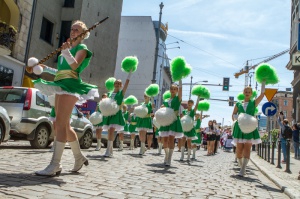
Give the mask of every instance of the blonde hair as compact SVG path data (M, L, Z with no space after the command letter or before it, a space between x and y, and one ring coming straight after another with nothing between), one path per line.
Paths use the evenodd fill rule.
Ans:
M86 25L83 21L77 20L73 22L72 26L76 24L77 25L81 26L83 30L84 31L88 30L87 26ZM86 32L84 39L88 39L89 38L90 32Z
M244 92L249 89L251 92L252 94L253 90L252 87L248 86L244 88L243 92Z

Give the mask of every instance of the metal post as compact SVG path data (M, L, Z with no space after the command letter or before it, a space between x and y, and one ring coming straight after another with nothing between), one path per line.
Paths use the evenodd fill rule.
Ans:
M260 148L261 144L258 144L258 152L257 150L258 156L260 156Z
M264 156L264 160L267 160L267 142L265 140L265 147L264 151L265 149L264 154L265 152Z
M275 141L272 141L272 153L271 164L275 165L274 164L274 160L275 150Z
M156 72L157 66L158 50L159 46L160 30L161 22L162 10L164 6L162 1L161 4L158 6L160 6L159 21L157 33L156 37L156 41L155 56L153 72L152 83L156 83Z
M267 142L268 150L268 162L270 162L270 145L271 145L270 141Z
M279 139L278 144L278 152L277 167L275 168L282 168L281 165L281 142Z
M263 141L261 144L260 153L260 155L263 159Z
M191 95L193 83L192 82L193 76L191 76L190 90L189 95L189 99L191 99Z
M291 173L290 168L290 139L287 139L286 150L287 155L286 153L287 157L286 155L287 158L286 163L286 168L285 172L290 173Z

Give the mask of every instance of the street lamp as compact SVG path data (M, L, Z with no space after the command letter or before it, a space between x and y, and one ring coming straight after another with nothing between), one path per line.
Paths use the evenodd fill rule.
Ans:
M189 83L184 83L181 85L190 85L190 88L189 99L191 99L191 95L192 87L195 85L199 84L201 82L207 83L209 81L207 80L198 81L194 83L192 82L193 76L191 76L191 82Z
M178 48L179 49L181 48L178 46L177 47L167 48L166 50Z
M179 44L179 42L177 41L175 42L174 42L166 44L167 45L176 43Z

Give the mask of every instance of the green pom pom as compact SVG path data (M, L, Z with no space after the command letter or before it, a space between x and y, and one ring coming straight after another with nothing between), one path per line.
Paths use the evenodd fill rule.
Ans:
M256 107L255 110L254 115L257 115L258 113L258 107Z
M114 82L117 80L113 77L108 78L105 82L105 86L108 91L113 91L114 89Z
M210 92L205 86L199 85L198 86L194 86L192 90L192 94L198 96L202 97L200 98L209 99L210 97Z
M122 61L121 66L122 71L127 72L127 73L132 72L132 73L136 71L138 65L138 61L137 57L133 56L129 56L125 57Z
M239 93L237 97L237 98L239 101L243 101L245 99L245 95L243 93Z
M255 90L253 90L251 98L256 98L257 96L257 91Z
M171 94L169 90L168 90L166 91L165 91L163 95L163 99L164 101L170 98L171 96Z
M182 75L182 78L184 78L188 76L189 76L190 72L191 74L192 68L190 65L186 65L186 69L185 67Z
M199 111L208 111L210 107L210 103L206 100L202 100L204 101L200 101L197 108L198 108Z
M185 76L188 72L188 69L186 69L186 65L187 65L184 57L178 56L180 57L175 57L171 62L171 68L170 66L172 79L175 82L181 80L184 74Z
M125 100L124 98L124 104L129 105L139 104L138 103L138 101L136 97L132 95L128 96Z
M153 97L158 95L159 91L159 85L157 84L150 84L145 90L145 94L150 97Z
M266 63L263 63L258 66L257 67L255 73L255 77L257 82L261 83L265 81L266 83L266 85L271 84L275 84L279 82L279 79L277 75L276 71L274 67Z

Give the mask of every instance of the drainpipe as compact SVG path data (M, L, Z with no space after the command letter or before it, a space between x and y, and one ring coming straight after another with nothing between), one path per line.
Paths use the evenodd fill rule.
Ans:
M30 26L29 28L27 42L25 52L24 60L25 66L23 68L22 75L21 86L23 85L23 81L25 73L25 67L27 63L29 51L31 40L33 25L36 9L37 0L33 0L32 13L30 21Z

